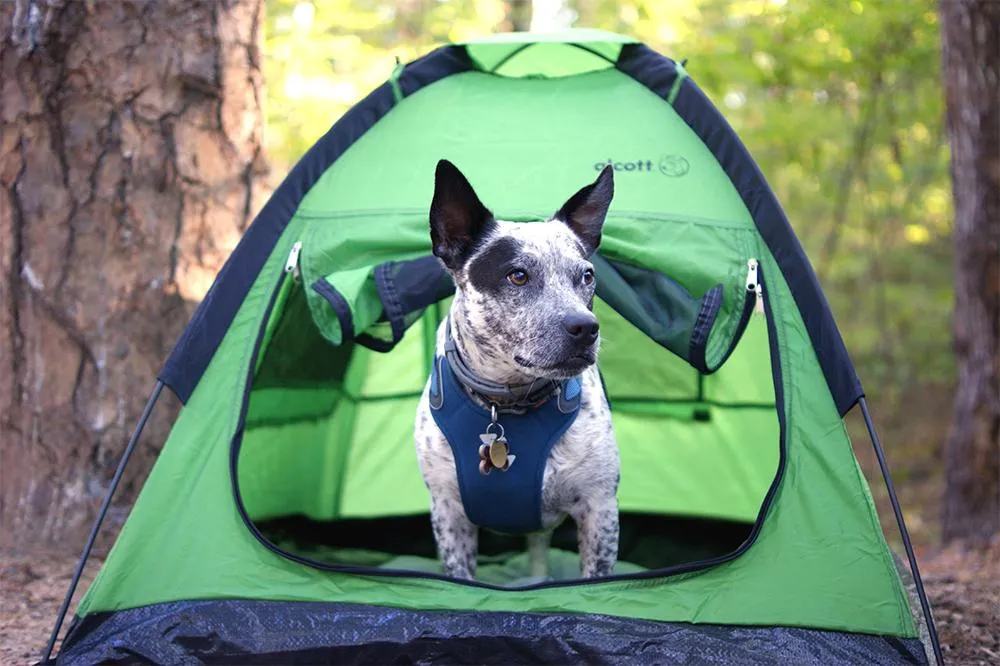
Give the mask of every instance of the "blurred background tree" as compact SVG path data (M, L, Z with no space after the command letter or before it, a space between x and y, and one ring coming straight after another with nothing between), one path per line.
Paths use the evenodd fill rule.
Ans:
M1000 531L1000 4L987 0L943 1L943 49L950 141L952 148L951 171L956 212L954 238L956 252L954 329L959 381L954 403L954 412L946 446L946 488L943 510L944 539L965 539L984 542Z
M403 63L443 42L480 36L526 23L535 31L591 26L633 35L666 55L687 60L687 70L717 104L751 150L782 203L816 269L860 373L881 430L911 530L920 538L935 539L943 484L941 443L947 432L956 373L950 325L953 297L952 212L941 71L939 14L934 0L853 0L833 3L822 0L682 0L666 3L643 0L536 0L532 3L473 0L445 2L413 0L393 5L374 2L269 0L265 72L268 83L268 151L278 177L351 105L390 75L397 56ZM862 466L878 475L863 424L853 413L848 419ZM881 512L892 522L880 482L872 485Z
M0 548L50 542L78 548L105 494L108 483L166 356L266 195L258 177L264 169L259 34L260 2L187 0L166 3L135 0L89 3L56 1L0 3L0 465ZM177 403L168 399L156 410L126 476L104 535L111 539L166 438Z

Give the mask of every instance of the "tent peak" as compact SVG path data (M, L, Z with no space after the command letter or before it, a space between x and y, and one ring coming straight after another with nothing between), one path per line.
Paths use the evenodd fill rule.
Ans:
M525 32L499 33L471 39L455 44L465 48L477 69L487 73L516 78L551 78L581 74L614 67L625 45L640 43L635 38L598 29L577 28L550 32Z
M545 43L572 43L583 44L602 43L619 45L633 43L639 43L639 40L629 36L599 29L583 28L571 28L557 31L515 32L497 33L458 42L459 44L468 46L473 45L522 44Z

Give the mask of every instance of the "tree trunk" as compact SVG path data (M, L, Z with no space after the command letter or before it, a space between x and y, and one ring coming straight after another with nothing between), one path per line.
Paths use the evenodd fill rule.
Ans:
M0 5L0 541L0 547L23 547L61 542L77 550L155 380L155 375L193 310L257 209L262 192L253 179L263 168L260 50L261 0L117 0L111 1L19 0ZM120 507L130 504L165 438L176 410L173 398L157 409L119 490ZM126 511L117 508L110 517L111 533Z
M982 540L1000 531L1000 325L1000 4L992 0L942 0L943 66L947 102L955 212L954 240L956 249L954 335L959 377L951 425L946 442L946 488L943 512L943 536L946 541L957 539Z
M500 31L519 32L526 32L530 30L533 10L532 0L506 0L505 5L505 19L499 27Z

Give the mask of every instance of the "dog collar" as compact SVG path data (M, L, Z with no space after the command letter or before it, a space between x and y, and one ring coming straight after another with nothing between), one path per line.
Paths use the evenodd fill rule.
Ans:
M458 350L451 328L450 315L445 320L446 327L444 347L447 360L457 380L469 391L485 402L496 407L500 412L514 412L533 409L541 405L555 394L563 382L551 379L536 379L531 382L522 384L503 384L482 378L472 371L465 362Z

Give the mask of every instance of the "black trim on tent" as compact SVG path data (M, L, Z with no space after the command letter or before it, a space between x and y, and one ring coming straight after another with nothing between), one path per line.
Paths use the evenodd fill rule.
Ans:
M673 105L675 111L713 153L739 193L781 271L801 314L815 352L841 416L845 415L857 402L864 392L816 275L788 220L755 161L726 119L690 78L684 78ZM678 75L676 63L644 45L630 44L622 48L617 68L666 100Z
M71 630L56 664L174 663L307 664L429 664L452 663L499 664L743 664L760 663L801 666L839 664L897 665L929 663L919 639L789 627L763 626L733 626L654 621L594 614L413 610L383 606L335 603L227 599L171 602L87 616Z
M326 281L319 279L314 282L311 287L314 291L324 298L334 311L341 329L342 343L351 340L355 337L353 322L350 308L343 296Z
M193 392L243 301L305 195L329 167L357 140L396 105L391 83L386 82L349 110L297 163L261 210L221 270L158 374L158 378L185 403ZM398 78L399 86L405 97L451 75L475 69L465 49L458 46L446 46L438 49L406 66Z

